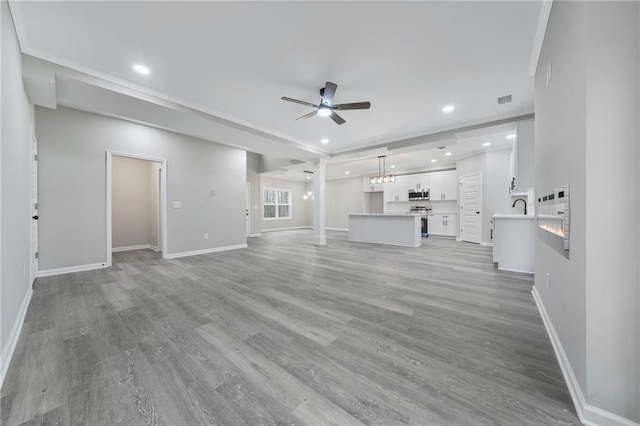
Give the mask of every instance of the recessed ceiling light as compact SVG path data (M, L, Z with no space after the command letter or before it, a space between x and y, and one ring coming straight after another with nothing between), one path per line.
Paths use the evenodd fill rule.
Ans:
M435 159L431 159L431 163L434 163L438 160Z
M517 136L514 134L509 134L511 135L507 135L506 138L509 139L513 139Z
M395 165L391 165L390 168L393 169L396 167Z
M326 144L330 143L329 142L329 139L325 138L323 138L322 140L321 138L321 143Z
M310 180L311 178L308 174L306 178L308 180Z
M345 173L347 176L350 172L349 171L345 171Z
M137 72L144 75L148 75L150 72L149 68L146 67L146 66L138 64L137 64L133 66L133 69Z
M446 151L445 156L450 156L453 154L451 152L447 152Z
M442 111L445 113L449 113L455 110L455 106L451 105L448 105L444 107L443 106Z
M486 147L491 145L491 142L486 142L482 144L484 145L482 146L485 146Z

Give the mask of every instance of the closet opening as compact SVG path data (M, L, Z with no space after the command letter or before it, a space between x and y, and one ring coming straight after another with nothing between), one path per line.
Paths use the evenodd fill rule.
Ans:
M166 160L162 159L121 153L107 152L107 204L107 245L106 250L107 266L112 266L112 253L135 250L152 250L160 253L162 258L166 258L167 237L166 232Z

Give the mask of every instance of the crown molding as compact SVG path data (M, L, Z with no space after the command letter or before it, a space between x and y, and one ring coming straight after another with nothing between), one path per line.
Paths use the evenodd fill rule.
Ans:
M533 77L535 75L541 53L550 13L552 8L553 0L543 0L541 8L537 27L533 45L529 69L529 75Z

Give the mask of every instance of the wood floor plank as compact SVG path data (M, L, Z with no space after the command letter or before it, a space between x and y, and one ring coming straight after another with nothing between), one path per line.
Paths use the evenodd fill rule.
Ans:
M20 375L18 379L17 389L9 389L15 391L15 395L7 421L8 425L18 425L28 421L38 415L42 415L66 403L65 399L64 376L64 360L63 343L61 335L61 330L57 327L29 334L24 350L24 357ZM3 385L3 395L5 390Z
M348 242L345 232L328 232L327 246L313 246L309 229L269 233L249 240L249 248L169 260L150 250L113 253L113 267L38 279L21 334L0 395L2 426L50 424L121 425L293 424L460 425L570 425L579 423L545 329L531 295L532 276L496 270L490 248L444 239L428 239L417 249Z

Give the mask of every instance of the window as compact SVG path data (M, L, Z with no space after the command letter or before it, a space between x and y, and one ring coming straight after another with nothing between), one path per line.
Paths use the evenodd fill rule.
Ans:
M263 194L263 203L264 207L263 216L264 219L292 219L291 192L293 191L284 189L264 189Z

